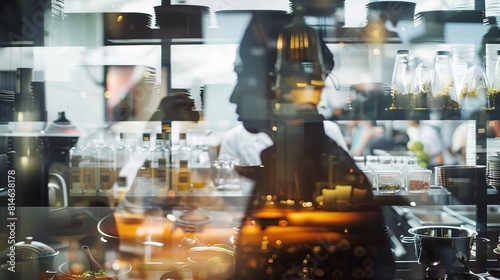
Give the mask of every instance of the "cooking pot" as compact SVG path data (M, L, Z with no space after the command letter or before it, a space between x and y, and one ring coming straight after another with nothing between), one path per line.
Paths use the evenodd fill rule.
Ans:
M476 239L477 232L463 227L445 226L423 226L409 229L408 232L414 236L410 237L400 236L403 243L415 243L415 253L419 264L422 264L424 268L437 265L444 266L448 268L455 268L466 267L471 255L472 244L479 239Z
M482 165L444 165L444 166L435 166L435 181L436 185L444 187L452 194L452 196L461 202L461 204L475 204L476 191L481 188L486 188L487 185L486 180L486 166Z
M18 263L33 263L37 264L41 271L51 269L55 258L58 254L60 252L41 242L34 241L32 237L26 237L24 241L18 242L12 246L3 251L1 255L3 264L7 263L11 266L14 266Z

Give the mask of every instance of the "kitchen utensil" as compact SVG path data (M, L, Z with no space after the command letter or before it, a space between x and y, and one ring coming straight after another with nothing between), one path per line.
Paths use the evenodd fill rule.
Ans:
M448 268L455 267L462 268L466 267L470 259L472 246L476 238L477 232L463 227L447 226L424 226L411 228L407 231L414 236L410 237L400 236L403 243L415 243L415 253L419 264L426 268L436 264L444 265Z
M451 192L452 195L463 204L475 204L475 196L477 188L486 187L486 166L480 165L444 165L444 166L435 166L435 184L444 187Z
M24 241L18 242L13 245L15 254L15 263L30 263L37 264L40 271L45 271L52 268L53 263L55 258L60 252L41 242L34 241L32 237L26 237ZM1 263L3 264L9 261L11 259L9 257L11 252L9 247L1 253Z

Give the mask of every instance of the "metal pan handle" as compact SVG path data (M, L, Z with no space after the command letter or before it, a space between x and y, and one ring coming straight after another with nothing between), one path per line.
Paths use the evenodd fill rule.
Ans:
M416 243L416 239L414 237L410 237L402 235L400 237L400 241L403 243L409 244L409 243L413 244Z

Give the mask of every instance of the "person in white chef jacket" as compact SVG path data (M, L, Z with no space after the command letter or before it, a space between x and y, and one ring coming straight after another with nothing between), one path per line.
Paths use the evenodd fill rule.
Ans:
M241 123L235 126L226 132L221 142L219 154L218 158L222 160L238 160L240 164L251 165L257 165L261 164L260 154L265 149L273 145L273 142L269 135L263 132L255 133L248 132ZM341 147L346 151L349 151L341 129L338 124L329 120L323 121L326 135L336 142Z

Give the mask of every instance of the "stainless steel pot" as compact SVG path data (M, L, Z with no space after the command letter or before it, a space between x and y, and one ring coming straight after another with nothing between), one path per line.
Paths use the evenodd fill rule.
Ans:
M435 181L436 185L444 187L449 191L450 191L453 197L463 204L475 204L476 192L479 188L486 188L486 166L482 165L447 165L443 166L435 166Z
M17 242L11 247L9 247L2 252L0 260L2 264L6 264L11 267L16 266L20 263L25 263L19 267L24 266L35 265L40 271L44 271L52 268L55 258L60 252L41 242L34 241L32 237L26 237L24 241Z
M454 267L466 267L471 255L472 246L477 237L477 232L463 227L445 226L424 226L420 227L415 227L408 230L412 237L400 236L403 243L415 243L415 253L419 263L425 268L432 266L439 265L451 268Z

